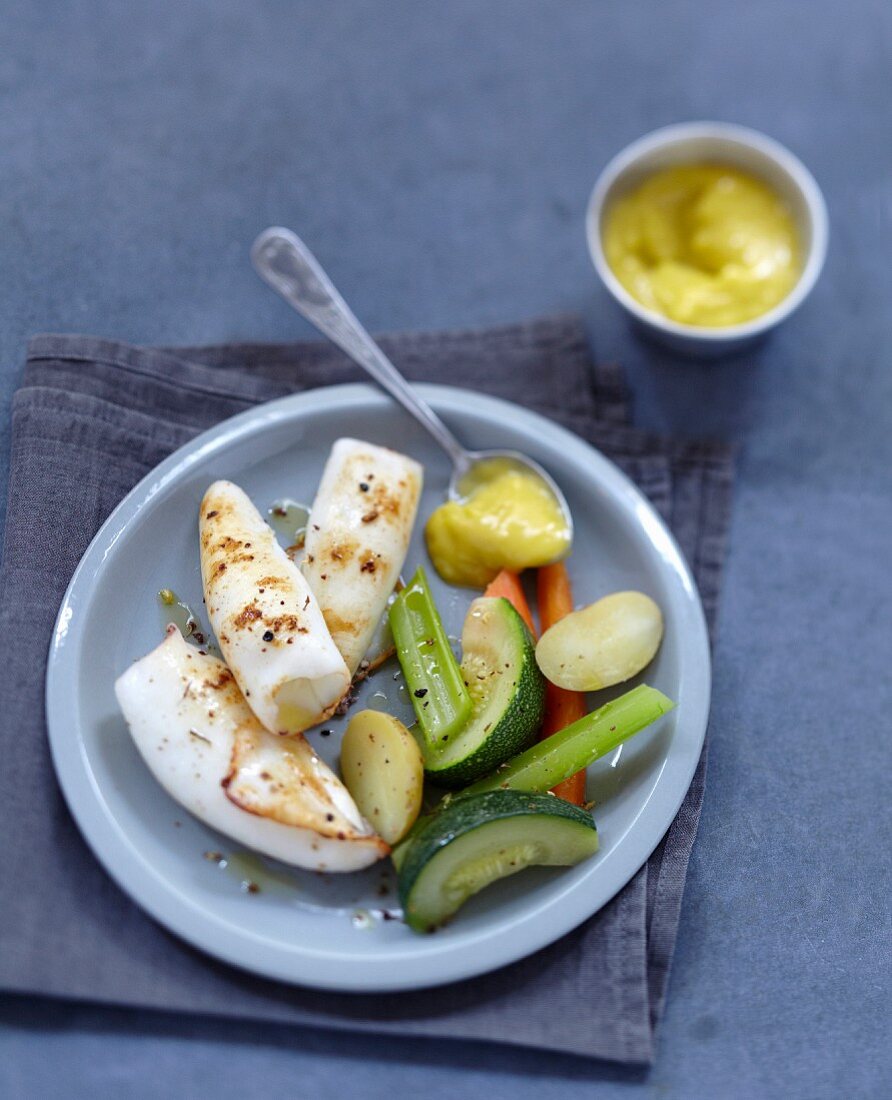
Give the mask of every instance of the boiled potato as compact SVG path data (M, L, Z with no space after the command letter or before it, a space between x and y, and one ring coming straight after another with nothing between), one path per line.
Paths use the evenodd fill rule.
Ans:
M636 675L652 660L658 649L663 633L663 620L659 606L649 597L637 591L623 591L606 596L585 608L567 615L543 634L536 648L537 663L548 680L561 688L577 691L593 691L618 684Z
M366 710L356 714L349 723L342 742L340 762L343 780L363 815L387 844L396 844L408 831L420 813L424 773L422 755L414 738L399 719L380 711Z

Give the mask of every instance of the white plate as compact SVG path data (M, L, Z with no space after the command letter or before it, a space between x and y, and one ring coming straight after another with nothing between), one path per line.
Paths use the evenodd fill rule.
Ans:
M171 456L134 489L107 520L83 557L62 604L49 656L47 711L52 757L68 804L90 846L115 881L154 918L192 945L247 970L296 984L348 991L395 990L445 983L500 967L549 944L596 912L634 875L662 838L684 798L703 744L709 707L710 661L703 613L692 578L672 537L646 499L614 465L578 438L533 413L493 398L445 386L418 388L468 446L522 450L542 463L563 487L575 517L576 534L571 566L575 598L582 604L614 590L635 587L651 594L663 609L667 629L661 650L645 677L679 703L674 711L590 770L588 795L596 800L602 851L594 858L569 870L532 870L497 884L470 901L448 928L420 937L379 912L395 905L390 865L344 876L304 873L267 862L269 873L246 872L262 889L245 893L238 877L203 856L207 852L233 853L233 845L180 810L152 778L131 742L113 695L114 678L163 637L157 591L169 586L196 609L202 609L197 532L198 504L209 482L224 476L242 485L262 510L282 495L310 502L333 439L346 434L399 448L423 462L426 476L421 519L442 500L450 472L444 456L396 405L364 384L318 389L263 405L217 426ZM367 683L360 701L410 714L388 665ZM448 588L428 569L447 630L458 635L471 593ZM331 737L309 736L324 757L335 760L341 725ZM419 522L406 568L427 560Z

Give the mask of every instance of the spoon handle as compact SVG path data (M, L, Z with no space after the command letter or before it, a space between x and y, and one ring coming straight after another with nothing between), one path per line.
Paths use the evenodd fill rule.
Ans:
M286 228L271 227L261 233L252 246L251 257L256 270L291 306L341 349L409 412L427 430L450 457L458 473L462 473L470 464L468 453L429 405L413 389L377 345L347 305L311 252L298 236Z

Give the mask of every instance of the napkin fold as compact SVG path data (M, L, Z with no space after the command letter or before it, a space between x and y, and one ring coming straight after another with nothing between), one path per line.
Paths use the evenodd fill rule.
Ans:
M23 383L14 398L8 510L0 582L0 701L1 711L0 828L5 851L0 928L0 988L7 991L133 1006L382 1033L496 1041L630 1063L649 1063L665 996L688 860L697 829L705 775L705 751L681 809L658 849L624 889L586 924L539 953L499 971L436 990L382 995L325 994L253 977L194 951L144 915L107 877L82 840L55 782L46 739L43 696L46 656L56 613L73 570L96 530L125 493L167 454L216 422L260 402L316 386L363 378L337 351L324 344L260 345L152 349L81 336L45 335L31 340ZM727 446L661 439L631 427L629 398L620 369L591 363L581 323L571 316L484 330L382 337L381 344L410 379L463 385L524 404L571 428L614 460L642 487L672 528L695 573L711 630L715 624L732 488L732 458Z

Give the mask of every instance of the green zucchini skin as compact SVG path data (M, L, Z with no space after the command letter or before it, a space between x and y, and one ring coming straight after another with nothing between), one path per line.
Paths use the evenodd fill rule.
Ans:
M535 641L517 611L507 599L480 597L473 602L466 618L462 634L462 672L471 692L473 707L466 725L445 744L441 743L434 748L422 744L426 776L436 786L453 789L460 788L489 773L530 744L542 724L545 702L545 680L535 660Z
M491 883L533 865L574 865L598 850L598 832L589 812L552 795L501 789L452 801L436 814L418 831L401 861L398 878L399 895L407 924L416 932L431 932L448 920L468 898Z

